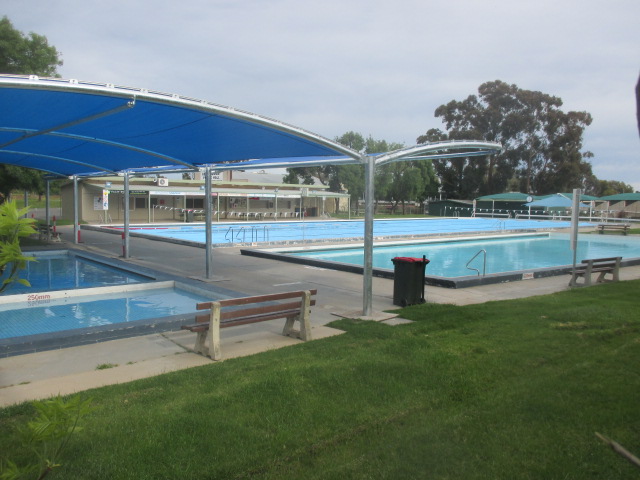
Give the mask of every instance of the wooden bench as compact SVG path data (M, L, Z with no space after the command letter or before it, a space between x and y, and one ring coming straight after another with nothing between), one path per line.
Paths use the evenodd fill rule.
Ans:
M583 286L588 286L592 285L591 275L594 273L599 273L595 283L601 283L608 281L619 281L619 272L621 260L622 257L609 257L611 258L606 258L582 260L582 264L576 266L569 285L572 287ZM608 274L612 274L612 279L606 281L605 276ZM584 281L580 285L577 281L581 276Z
M623 235L627 235L629 228L630 230L630 225L628 224L599 224L598 227L598 232L599 234L603 234L605 230L609 230L616 231L622 230L623 231Z
M211 302L197 303L197 310L209 310L209 313L199 314L195 317L196 324L184 325L180 328L197 333L194 350L215 360L221 360L220 337L220 329L224 328L283 318L287 319L282 334L288 336L295 336L305 341L311 340L310 315L310 307L316 304L314 297L318 290L308 290L222 300ZM299 322L299 330L294 330L295 322Z

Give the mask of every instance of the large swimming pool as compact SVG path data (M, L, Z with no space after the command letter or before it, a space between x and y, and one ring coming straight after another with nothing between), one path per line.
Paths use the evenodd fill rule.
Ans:
M526 270L572 264L573 256L568 235L558 234L542 234L478 239L455 239L444 242L428 242L413 244L378 245L374 247L373 258L373 266L377 268L394 268L392 258L397 257L421 257L425 255L430 261L427 268L429 275L448 277L456 277L474 274L474 270L467 267L467 262L484 249L486 253L486 274L514 271ZM640 242L625 238L596 235L583 235L579 240L577 253L578 261L588 258L599 258L617 256L625 258L640 257ZM363 265L363 252L361 248L340 248L288 253L291 255L359 265ZM469 266L482 271L484 263L484 253L480 253Z
M302 221L290 222L250 223L239 222L212 225L212 243L219 246L224 245L266 243L291 243L335 240L340 241L361 239L364 235L364 222L360 220L346 220L342 221ZM373 236L379 239L399 237L413 237L454 233L460 234L476 232L493 232L560 229L570 227L570 222L561 221L484 218L418 218L407 220L375 220ZM180 225L131 226L130 231L132 235L160 238L186 243L205 244L206 231L204 225ZM108 227L113 230L122 231L121 227Z
M430 261L426 269L427 283L451 287L470 286L475 284L531 278L566 272L566 267L573 264L573 252L570 248L569 234L550 233L491 236L459 237L442 240L376 243L373 252L374 273L380 276L392 276L394 267L392 259L396 257L427 257ZM279 248L264 250L242 250L246 254L355 272L361 271L363 263L363 245L350 246L335 245L292 248ZM577 255L578 263L584 259L620 256L624 259L640 259L640 238L583 234L579 236Z

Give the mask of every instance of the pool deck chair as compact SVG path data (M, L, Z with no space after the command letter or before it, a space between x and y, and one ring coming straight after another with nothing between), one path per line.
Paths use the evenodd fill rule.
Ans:
M218 301L197 303L196 310L209 310L209 313L196 315L195 324L181 326L181 328L197 333L196 341L194 349L196 353L208 356L214 360L222 359L220 344L220 329L223 328L285 318L286 320L283 332L284 336L294 336L304 341L311 340L310 313L310 307L316 304L314 297L318 290L308 290L222 300ZM299 330L294 329L296 322L299 323Z

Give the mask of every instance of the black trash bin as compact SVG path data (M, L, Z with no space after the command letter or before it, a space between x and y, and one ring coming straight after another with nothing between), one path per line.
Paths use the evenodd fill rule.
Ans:
M394 266L394 288L393 305L405 306L422 303L426 302L424 291L426 265L430 262L424 255L423 258L407 257L396 257L392 259Z

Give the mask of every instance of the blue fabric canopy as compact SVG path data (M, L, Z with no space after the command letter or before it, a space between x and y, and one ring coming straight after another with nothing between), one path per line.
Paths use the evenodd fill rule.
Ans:
M296 157L300 159L311 157L335 158L337 162L354 162L353 157L347 155L357 153L332 141L274 120L216 105L166 94L51 79L43 80L25 77L1 76L0 81L0 162L42 170L66 176L122 171L144 167L173 166L189 168L262 158Z
M299 128L265 117L195 99L141 89L59 79L40 79L34 76L0 75L0 163L36 169L62 176L84 176L123 172L143 172L147 169L164 168L196 169L207 166L216 169L289 167L334 164L367 163L362 154L336 142ZM502 149L499 143L476 141L450 141L416 146L381 154L374 159L378 163L426 158L449 158L492 154Z

